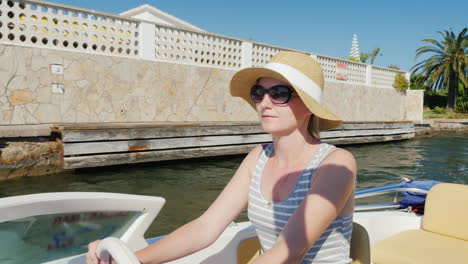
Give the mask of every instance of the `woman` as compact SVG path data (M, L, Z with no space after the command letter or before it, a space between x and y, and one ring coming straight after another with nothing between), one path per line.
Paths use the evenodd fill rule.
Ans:
M256 228L261 244L263 253L253 263L350 263L349 254L349 244L352 227L352 214L354 207L354 191L356 175L356 165L353 156L348 152L320 142L318 135L319 131L339 126L342 121L321 105L321 99L324 81L323 73L318 63L309 56L294 52L278 52L265 67L244 69L236 73L231 80L231 95L243 98L256 109L264 131L272 135L273 143L256 147L245 158L233 177L218 197L203 215L173 232L163 239L136 253L141 263L162 263L182 257L200 250L212 244L232 221L248 206L248 217ZM95 251L98 241L89 244L88 263L98 263Z

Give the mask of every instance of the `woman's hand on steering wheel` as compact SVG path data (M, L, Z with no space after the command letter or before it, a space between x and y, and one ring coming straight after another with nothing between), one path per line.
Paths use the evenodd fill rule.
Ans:
M86 258L87 264L117 264L115 263L124 264L140 264L140 262L132 250L130 250L126 244L119 239L114 237L108 237L101 241L99 240L93 242L88 245L88 252Z
M88 243L88 251L86 255L86 264L115 264L115 260L114 262L111 256L108 260L100 260L97 255L97 248L101 242L101 240L97 240L93 242L92 241L89 245Z

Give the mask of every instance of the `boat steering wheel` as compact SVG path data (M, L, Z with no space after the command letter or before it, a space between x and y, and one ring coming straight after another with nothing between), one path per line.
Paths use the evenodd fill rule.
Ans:
M133 251L129 249L127 245L119 239L114 237L109 237L102 240L99 244L96 250L97 255L99 259L108 260L111 255L114 261L120 264L140 264L139 260L138 260Z

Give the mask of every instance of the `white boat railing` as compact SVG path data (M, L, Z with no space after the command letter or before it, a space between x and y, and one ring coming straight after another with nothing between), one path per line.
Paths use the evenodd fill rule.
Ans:
M401 208L401 204L396 201L397 195L402 192L408 192L422 194L426 194L430 191L422 189L412 187L410 188L406 187L402 187L402 183L398 183L396 184L392 184L381 186L362 189L355 192L355 199L363 198L368 197L391 193L395 193L395 197L393 202L387 203L366 204L360 205L355 205L355 211L383 210L393 209L397 209Z

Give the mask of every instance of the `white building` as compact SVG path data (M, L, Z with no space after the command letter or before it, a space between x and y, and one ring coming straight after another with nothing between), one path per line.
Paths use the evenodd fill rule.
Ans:
M205 31L205 30L167 13L159 9L147 4L145 4L127 11L120 13L121 16L125 16L143 20L145 20L160 24L191 30L201 31Z

